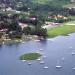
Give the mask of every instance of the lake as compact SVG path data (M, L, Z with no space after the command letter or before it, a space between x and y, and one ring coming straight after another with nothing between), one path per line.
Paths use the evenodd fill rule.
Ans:
M75 33L74 33L69 36L59 36L55 38L45 40L41 41L29 41L27 42L14 45L6 45L0 46L0 75L75 75L75 70L71 69L75 67L75 55L72 55L72 52L75 52ZM27 52L39 52L43 55L47 56L46 58L42 59L45 63L46 64L40 64L39 61L35 60L36 61L29 61L23 62L20 60L19 59L20 56L25 53L29 53ZM61 69L57 69L56 66L57 65L61 65L62 67ZM44 69L44 66L48 66L48 69ZM32 65L28 65L28 63L32 63ZM40 49L43 49L43 51L40 51ZM61 59L64 58L64 60ZM59 63L56 62L60 61L59 62Z

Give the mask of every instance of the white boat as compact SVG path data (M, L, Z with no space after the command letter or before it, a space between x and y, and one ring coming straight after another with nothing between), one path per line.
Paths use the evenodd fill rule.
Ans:
M36 60L41 61L41 59L39 58Z
M44 64L45 62L44 61L40 61L40 64Z
M62 67L63 66L59 65L59 61L58 60L56 67L57 69L61 69Z
M22 60L24 62L27 60Z
M73 53L72 51L72 55L75 55L74 51Z
M43 49L40 49L40 51L43 51Z
M38 50L36 53L40 53Z
M53 42L54 42L54 39L46 39Z
M48 66L45 66L44 69L48 69Z
M62 68L62 66L58 66L60 65L57 66L55 67L59 69Z
M24 44L26 42L21 42Z
M3 42L3 46L5 44L4 40Z
M44 55L43 58L44 58L48 57Z
M33 65L30 63L28 63L28 65Z
M75 66L74 68L71 69L75 70Z
M33 41L39 42L41 40L35 40Z

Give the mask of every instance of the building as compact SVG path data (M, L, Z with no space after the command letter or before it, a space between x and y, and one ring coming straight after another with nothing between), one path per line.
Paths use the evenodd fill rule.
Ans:
M71 2L75 2L75 0L71 0Z
M28 27L28 24L23 23L19 23L19 25L22 29L23 31L23 28Z

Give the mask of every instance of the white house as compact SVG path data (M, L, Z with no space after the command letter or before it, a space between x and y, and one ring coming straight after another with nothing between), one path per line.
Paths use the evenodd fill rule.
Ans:
M75 2L75 0L71 0L71 2Z
M23 23L19 23L19 25L22 29L23 31L23 28L28 27L28 24Z

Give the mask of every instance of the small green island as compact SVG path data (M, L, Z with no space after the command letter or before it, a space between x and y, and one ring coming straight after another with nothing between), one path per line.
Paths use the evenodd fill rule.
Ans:
M42 56L41 54L37 53L26 53L28 54L24 54L20 56L20 60L35 60Z

